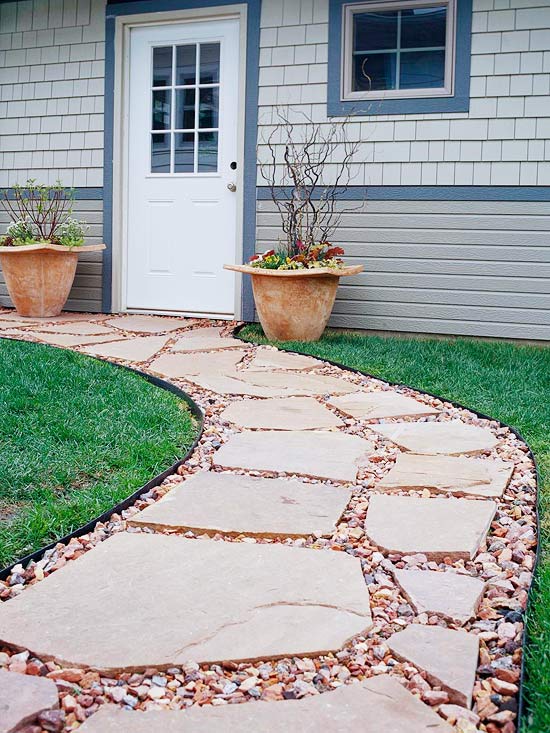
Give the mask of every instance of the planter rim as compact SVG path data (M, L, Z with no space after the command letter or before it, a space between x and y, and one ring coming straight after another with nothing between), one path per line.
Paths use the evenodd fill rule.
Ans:
M355 275L365 270L363 265L346 266L339 268L330 268L326 267L322 268L301 269L293 270L277 270L254 267L247 265L229 264L225 264L223 269L254 275L259 275L279 277L310 277L331 275L335 277L341 277Z
M12 246L0 246L0 254L14 254L22 252L39 251L49 251L73 253L84 252L97 251L105 249L106 245L104 243L100 244L86 245L70 247L48 243L39 243L35 244Z

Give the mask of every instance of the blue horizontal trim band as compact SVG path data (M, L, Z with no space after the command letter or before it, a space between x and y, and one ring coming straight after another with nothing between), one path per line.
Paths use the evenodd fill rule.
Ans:
M74 192L75 200L103 200L103 187L76 187L72 189ZM13 189L7 189L9 199L13 199L14 197Z
M550 202L550 186L533 187L529 186L351 186L338 189L338 197L342 200L423 200L446 201L531 201ZM271 191L269 187L257 187L257 200L271 200ZM288 196L292 189L288 186L276 190L282 194ZM319 199L323 189L319 189L313 198Z

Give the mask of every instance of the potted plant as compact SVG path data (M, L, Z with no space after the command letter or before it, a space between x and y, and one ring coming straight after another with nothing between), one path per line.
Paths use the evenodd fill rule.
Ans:
M83 245L87 227L85 223L71 217L75 192L58 183L53 186L41 185L30 179L24 187L15 185L12 197L7 190L3 195L2 204L10 219L6 235L0 238L0 262L9 294L19 315L42 318L57 316L62 311L72 286L77 266L78 252L100 250L105 248L105 244Z
M253 256L247 265L225 265L226 269L248 274L251 278L256 309L267 338L283 341L313 341L320 338L331 314L340 277L354 275L364 270L362 265L346 266L342 258L344 249L330 244L331 237L337 228L342 215L359 207L344 208L339 202L353 176L353 161L360 145L349 141L347 135L348 119L338 123L318 124L305 115L295 123L290 120L290 114L278 109L279 124L275 126L267 141L268 160L259 162L260 173L269 186L272 199L281 217L282 236L277 247ZM332 183L326 186L327 171L331 173Z

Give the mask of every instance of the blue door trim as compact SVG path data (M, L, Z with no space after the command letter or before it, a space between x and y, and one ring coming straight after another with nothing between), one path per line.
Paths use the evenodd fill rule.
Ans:
M247 4L247 45L244 111L245 115L243 177L243 257L245 262L254 254L256 230L256 157L258 102L260 22L261 0L170 0L120 0L106 4L105 104L104 173L104 237L107 248L104 253L102 310L110 313L112 306L111 298L112 294L113 179L114 87L115 49L116 17L136 14L165 12L177 10L210 8L238 4ZM254 314L253 296L249 278L243 278L241 297L241 315L244 320L253 320Z

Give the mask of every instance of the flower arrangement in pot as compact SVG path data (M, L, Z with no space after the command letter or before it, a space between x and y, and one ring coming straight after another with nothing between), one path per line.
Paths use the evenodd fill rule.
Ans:
M53 186L37 184L34 180L28 180L25 186L15 185L12 196L7 190L3 192L2 204L10 219L5 236L0 237L0 263L10 296L20 316L39 317L53 317L60 313L68 297L74 280L79 252L105 249L105 244L85 245L86 224L72 217L74 190L63 187L59 182Z
M333 123L316 123L304 114L278 109L279 122L274 128L262 149L268 151L267 160L259 160L259 170L270 191L272 201L280 215L282 234L277 247L252 256L247 265L225 265L228 269L251 275L256 310L267 338L283 341L314 341L321 337L333 308L340 277L358 274L364 269L362 265L346 266L342 257L345 253L343 248L329 243L343 215L362 206L343 207L340 201L353 176L353 161L359 149L359 142L350 142L347 136L348 119ZM330 175L332 180L329 186L324 180Z

